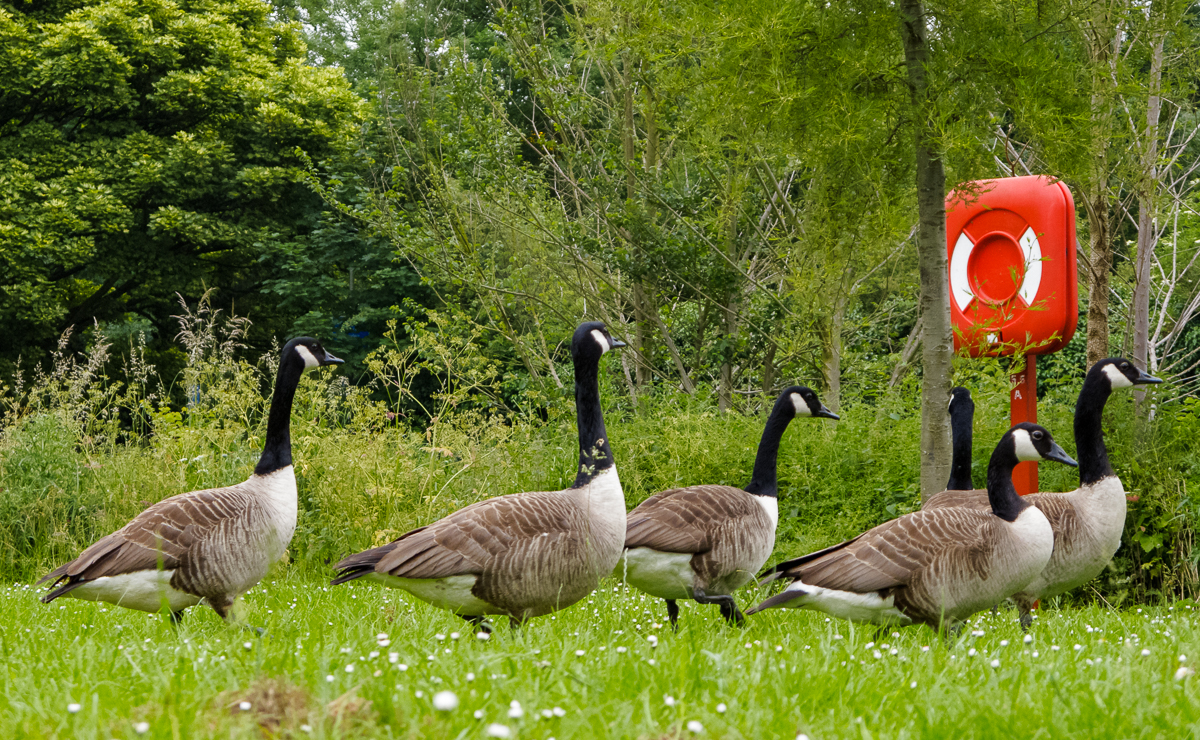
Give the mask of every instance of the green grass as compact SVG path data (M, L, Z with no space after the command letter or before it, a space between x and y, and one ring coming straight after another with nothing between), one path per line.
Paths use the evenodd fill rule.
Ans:
M752 617L742 629L725 626L714 608L683 604L679 633L666 629L663 603L607 582L584 602L513 632L504 625L487 641L478 640L465 622L394 591L368 584L333 587L282 566L246 597L245 618L267 630L263 637L224 625L206 608L193 609L178 631L160 617L66 598L45 606L36 600L40 590L20 583L0 590L0 647L4 655L0 737L136 738L389 737L483 738L490 723L504 724L516 738L691 737L687 722L701 722L706 737L792 738L802 731L812 738L1003 737L1187 737L1200 729L1199 676L1176 678L1177 670L1200 663L1200 615L1189 605L1116 611L1096 607L1041 611L1026 645L1012 611L980 616L977 625L949 644L923 626L881 633L812 613L777 610ZM437 711L431 699L440 691L453 691L459 703L454 711ZM757 596L749 589L738 595L744 605ZM525 716L507 716L514 700Z

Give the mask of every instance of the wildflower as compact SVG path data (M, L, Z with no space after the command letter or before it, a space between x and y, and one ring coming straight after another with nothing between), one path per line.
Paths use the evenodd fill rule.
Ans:
M1188 667L1184 666L1179 668L1174 675L1174 679L1177 681L1181 681L1190 676L1194 675L1195 671Z
M716 711L719 713L725 713L727 709L726 703L719 703L716 707Z
M312 729L311 725L305 724L300 725L300 730L305 733L311 733Z
M241 701L238 706L240 711L249 711L251 708L251 703L247 701Z
M1029 634L1025 634L1023 638L1023 643L1026 644L1030 644L1033 640L1033 636Z
M977 650L974 648L970 648L968 651L968 655L969 657L973 657L977 654Z
M688 721L686 726L688 730L694 734L700 734L704 732L704 728L701 722L694 720L690 720L692 721Z
M993 659L990 663L991 667L994 668L998 668L1000 665L1000 661L997 659Z
M1002 647L1006 647L1009 645L1009 641L1006 639L1002 640L1001 639L1000 646Z
M487 737L500 738L510 738L512 734L511 730L508 726L496 723L488 725L485 732Z
M916 689L918 685L916 681L912 681L909 686L910 689Z
M458 697L452 691L442 691L435 694L432 701L434 708L440 711L452 711L458 707L459 703Z
M470 682L474 680L476 675L472 672L468 672L466 675L466 681Z
M873 650L873 657L877 659L878 659L882 658L882 654L879 650L875 650L874 652Z
M575 651L575 654L577 657L581 657L585 655L585 651L580 649Z
M137 734L146 734L149 730L149 723L145 722L139 722L134 725L134 729Z
M525 714L518 700L512 700L510 703L510 707L507 714L510 719L519 719Z
M1178 661L1181 663L1185 662L1187 660L1187 656L1182 654L1178 657Z
M443 634L439 633L435 635L435 639L438 641L444 641L447 637Z
M450 635L450 639L454 641L455 641L459 640L461 636L460 633L456 632L452 632Z
M81 710L81 705L77 703L70 703L67 707L67 711L72 714L77 713Z
M1144 657L1149 656L1152 652L1148 649L1145 648L1141 650L1141 655Z
M556 717L561 718L565 716L566 712L560 707L556 706L552 708L552 712Z
M627 650L627 648L623 646L619 646L616 648L616 652L621 653L625 653Z
M475 719L480 720L484 718L485 714L483 710L475 710L473 715Z
M333 682L334 680L334 676L332 675L327 675L325 678L326 682Z
M1083 649L1082 645L1078 644L1073 645L1073 649L1077 652L1081 651Z
M482 641L486 641L490 639L490 634L483 631L481 631L476 634L476 639Z
M248 650L252 649L253 645L252 643L247 641L243 643L243 645L244 649Z
M669 695L664 695L663 700L664 698L664 704L668 707L673 707L677 704L675 698Z

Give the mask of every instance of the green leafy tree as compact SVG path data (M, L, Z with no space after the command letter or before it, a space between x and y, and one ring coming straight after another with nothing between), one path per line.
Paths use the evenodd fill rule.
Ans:
M312 212L324 207L306 182L305 156L322 163L350 149L366 108L351 91L340 70L308 67L298 26L273 20L269 5L253 0L210 2L151 0L87 0L70 4L29 3L0 5L0 204L0 322L6 327L0 362L40 354L66 327L139 314L157 323L168 337L175 292L200 295L204 284L221 286L217 302L239 298L238 312L287 328L274 299L262 300L262 288L276 267L268 259L281 244L303 237Z

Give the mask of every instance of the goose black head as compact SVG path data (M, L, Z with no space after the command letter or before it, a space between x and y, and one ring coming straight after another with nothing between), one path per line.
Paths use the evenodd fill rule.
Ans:
M1017 459L1021 461L1032 461L1049 460L1059 462L1075 468L1079 464L1069 456L1065 452L1053 439L1049 431L1039 425L1027 422L1022 422L1012 427L1008 433L1012 441L1013 450Z
M1118 357L1102 359L1094 365L1089 374L1102 373L1107 379L1112 389L1131 387L1135 385L1154 384L1162 383L1161 379L1152 376L1139 369L1129 360Z
M792 403L796 417L806 416L839 420L839 416L828 409L823 405L814 391L806 386L792 386L784 391L782 395L790 399Z
M572 356L577 360L585 358L592 358L597 359L609 350L624 347L625 343L612 337L603 322L595 321L593 322L584 322L578 326L573 336L571 348Z
M949 413L953 413L957 410L965 409L972 412L974 408L974 403L969 390L963 387L955 387L951 390L948 408Z
M318 340L310 337L297 337L289 341L282 350L281 357L285 361L292 357L298 358L303 365L304 373L319 367L343 363L343 360L334 356L325 349Z

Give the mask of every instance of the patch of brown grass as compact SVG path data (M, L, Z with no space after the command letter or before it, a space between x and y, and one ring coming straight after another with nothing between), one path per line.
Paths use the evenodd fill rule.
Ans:
M301 724L313 724L312 700L307 691L280 677L260 678L245 689L223 692L217 696L214 702L222 714L238 718L251 718L261 729L265 737L277 737L282 731L289 734L299 730ZM249 709L240 709L243 702L249 703Z

